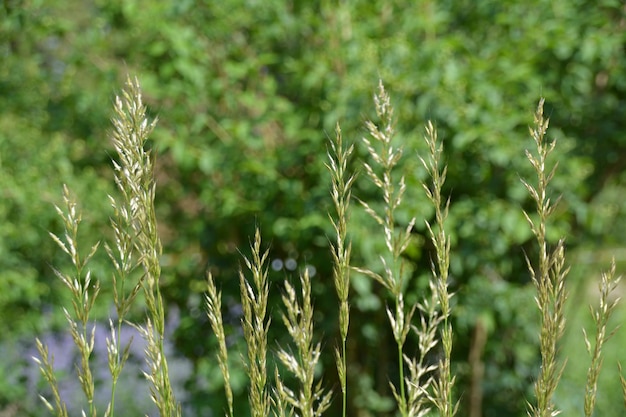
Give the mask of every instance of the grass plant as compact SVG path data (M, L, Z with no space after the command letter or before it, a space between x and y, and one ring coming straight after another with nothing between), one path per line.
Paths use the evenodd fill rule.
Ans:
M72 313L63 307L63 312L68 323L73 340L78 350L80 358L80 363L76 365L77 375L87 403L87 411L83 410L83 414L92 417L98 416L94 399L95 393L93 373L90 364L90 358L94 348L95 338L95 327L90 325L90 314L99 293L100 285L96 280L92 281L92 273L87 267L88 262L96 252L98 244L93 245L88 255L82 257L78 248L78 231L82 216L68 188L64 186L63 191L64 208L56 207L57 212L62 219L64 224L65 232L62 238L50 233L53 239L70 258L73 268L72 273L67 273L54 269L56 275L70 292L73 306ZM35 360L39 365L44 379L48 381L51 387L54 400L54 406L41 395L41 398L48 409L55 415L59 417L68 417L67 405L60 396L58 383L53 368L54 358L49 356L48 347L37 338L36 342L39 355Z
M358 272L364 273L380 283L388 290L395 302L395 309L386 308L398 351L398 364L399 380L396 385L389 382L401 416L424 416L430 411L429 405L434 405L442 416L453 416L458 407L451 398L454 378L451 374L452 328L449 321L451 295L448 291L448 276L450 253L450 240L444 227L450 201L443 202L441 193L446 175L446 168L440 166L443 148L432 123L427 123L425 139L429 152L427 160L419 157L431 180L431 184L422 184L426 194L435 209L435 224L433 228L427 220L426 224L435 250L435 258L432 263L432 278L430 282L430 296L426 296L422 302L409 307L405 306L404 291L406 285L402 255L409 244L416 217L412 218L404 229L397 230L395 213L402 201L406 188L404 176L394 183L394 169L402 156L402 148L393 148L394 129L393 111L388 94L381 81L374 99L381 126L369 121L365 124L373 140L363 139L369 155L380 172L368 163L364 164L366 173L373 183L382 192L384 204L381 214L368 203L361 201L364 208L381 228L388 254L379 256L385 273L379 274L369 269L355 268ZM437 366L428 364L427 356L438 343L436 334L440 325L444 352L443 357ZM420 347L418 358L411 358L404 353L403 348L411 329L416 334ZM416 310L420 318L419 325L412 325ZM430 375L437 369L437 379ZM405 368L409 370L405 378Z
M108 197L114 211L112 222L115 244L105 246L115 270L112 281L117 326L110 318L111 336L106 340L111 381L111 396L103 416L115 416L115 396L118 378L129 355L129 345L120 348L120 328L139 293L144 294L147 315L145 324L132 323L145 338L147 370L144 374L151 385L151 397L161 416L174 417L181 415L181 408L176 400L172 389L164 347L165 335L165 308L159 288L161 247L154 208L156 185L154 179L154 157L144 146L157 121L148 122L138 81L129 78L121 95L115 98L113 125L111 139L119 160L114 161L115 179L122 198ZM66 186L64 192L65 209L56 208L65 225L64 239L52 234L53 239L70 258L74 267L71 275L56 270L57 275L71 292L74 315L63 309L81 359L77 368L78 377L88 405L88 411L83 410L83 415L94 417L98 415L94 399L94 381L89 362L95 342L95 323L89 323L90 313L100 289L100 281L92 280L87 264L99 246L94 244L86 258L81 258L77 245L78 227L82 218ZM45 404L57 416L67 416L67 408L59 394L58 382L54 376L53 358L49 357L47 347L38 341L40 371L51 387L54 399L54 406L44 399ZM126 282L136 268L141 274L136 283Z
M537 175L537 184L533 185L523 180L522 181L536 205L538 218L534 221L529 214L523 212L537 241L539 249L539 258L537 266L533 266L527 257L527 264L537 291L536 302L541 315L540 349L542 362L539 375L535 385L536 405L529 405L529 414L538 417L556 416L559 412L553 402L553 396L565 366L558 363L558 344L565 328L565 317L564 312L566 297L565 278L569 269L565 265L565 247L563 238L558 241L554 249L549 249L547 238L548 221L558 202L552 202L548 194L548 186L555 173L557 164L549 171L547 167L547 158L556 147L556 140L550 141L546 138L549 121L543 117L543 98L539 103L534 116L534 128L530 128L530 133L535 142L537 155L526 150L526 155Z
M330 194L335 208L330 218L335 234L331 244L334 283L338 299L340 340L334 351L341 392L342 416L346 417L349 399L347 350L350 322L350 272L363 273L385 287L394 305L385 308L397 348L398 380L389 382L400 417L453 416L460 405L455 399L455 377L452 367L453 338L451 294L448 287L452 237L445 227L451 201L442 195L448 167L443 163L443 146L431 121L427 123L424 138L429 155L419 158L430 179L422 185L434 210L434 221L424 220L434 250L428 291L420 302L406 306L405 294L407 276L403 254L410 243L417 216L400 225L396 215L406 191L405 177L396 171L404 150L394 144L394 118L390 97L380 81L374 100L378 121L365 123L370 137L362 139L371 162L363 163L365 173L382 195L382 203L361 200L361 206L378 224L385 251L380 256L379 272L351 265L352 246L349 234L352 190L356 177L349 169L355 145L345 146L339 124L329 146L327 166L331 177ZM129 356L130 343L122 346L119 333L140 293L145 301L145 323L132 323L145 338L146 378L150 383L151 397L161 417L181 416L182 410L172 390L165 351L165 307L159 284L161 246L154 207L156 188L154 177L154 155L145 146L156 121L148 121L138 81L129 79L120 97L115 100L112 141L118 157L113 162L120 198L108 196L114 213L111 220L114 243L103 245L115 269L111 282L115 315L109 319L110 335L106 340L112 394L102 415L113 417L121 405L114 403L118 379ZM316 376L324 349L315 332L311 278L306 268L295 282L284 280L282 321L291 342L286 346L273 345L267 338L271 323L267 313L270 287L267 275L268 250L262 250L261 233L257 227L251 246L252 256L242 258L246 268L239 273L243 333L248 355L241 355L249 380L248 410L253 417L277 416L320 417L329 408L333 394ZM528 268L537 291L536 302L541 316L540 349L542 363L535 385L535 401L529 401L528 415L539 417L556 416L559 412L552 399L565 365L558 358L559 342L565 326L566 274L565 246L563 238L551 245L547 238L550 218L557 204L549 196L549 185L557 168L548 169L548 159L557 142L545 139L549 121L543 117L543 99L535 112L534 127L530 130L537 152L525 152L537 176L535 184L522 180L537 209L534 214L524 212L540 251L536 265L527 257ZM63 207L56 207L66 230L61 236L50 234L72 263L71 272L54 271L71 295L72 310L63 310L79 355L76 372L86 401L83 416L98 417L91 358L96 340L92 311L100 291L100 281L94 278L87 265L100 245L95 243L84 256L77 245L81 215L67 186L63 189ZM591 310L596 329L593 346L585 332L585 343L591 359L585 392L584 416L593 415L602 360L602 347L613 333L606 328L619 299L609 299L618 284L614 264L600 281L600 306ZM228 417L246 412L234 401L229 364L230 356L222 314L222 295L212 275L208 274L205 302L208 318L218 343L217 358L224 382ZM41 397L53 416L68 416L48 347L37 339L39 357L35 359L51 389L51 400ZM404 349L408 337L416 338L418 350L412 358ZM626 379L621 379L626 404Z
M387 307L387 313L397 347L397 354L399 379L397 384L390 383L395 398L402 416L407 417L409 406L407 402L404 373L405 363L403 348L411 327L412 318L417 306L406 308L404 299L405 279L403 260L401 256L410 243L411 233L416 220L412 218L403 230L397 230L395 214L402 201L406 188L404 176L395 182L394 177L394 169L403 155L403 148L395 148L392 142L394 134L393 109L391 105L390 98L381 81L374 97L376 113L380 121L380 127L370 120L365 123L372 140L363 137L363 142L374 165L364 163L366 174L377 188L382 191L384 204L380 213L375 210L370 203L360 200L365 210L381 228L387 253L380 256L383 274L364 268L354 268L359 272L371 277L385 287L395 302L394 309Z
M544 99L540 99L534 117L534 128L530 128L530 134L534 141L536 153L527 150L526 155L537 176L536 186L522 179L522 181L536 205L537 217L533 220L528 212L524 214L537 241L539 249L539 257L537 265L533 266L530 260L526 258L529 271L537 291L536 301L541 317L540 343L541 361L540 371L534 387L536 404L529 404L528 415L540 417L552 417L560 413L553 401L553 397L565 367L565 363L560 363L558 356L560 340L565 330L565 304L567 297L565 279L570 269L566 265L564 238L559 239L553 248L549 248L547 233L550 218L558 204L558 199L553 202L549 195L549 185L555 174L558 163L554 163L552 168L548 169L548 158L556 147L556 139L550 140L546 138L549 120L543 117ZM602 364L602 348L606 341L613 335L615 330L607 333L608 322L619 301L619 297L610 302L610 296L617 288L620 278L615 275L615 261L608 272L602 274L599 284L600 294L600 303L598 308L590 307L593 320L596 328L593 348L584 328L584 341L591 360L588 370L584 399L584 415L588 417L593 415L597 394L597 384Z
M618 365L620 373L620 382L622 390L622 394L624 402L624 406L626 409L626 378L624 378L621 364L619 362Z
M454 402L452 394L455 378L452 374L451 363L453 331L450 321L451 310L450 301L452 296L448 290L448 280L450 260L450 238L445 229L445 221L448 215L450 199L444 201L441 192L446 178L447 166L440 167L443 150L443 145L438 140L436 131L432 123L428 122L426 126L426 133L425 140L429 150L429 159L425 160L420 158L432 181L432 186L422 184L429 200L435 208L435 228L426 220L426 224L435 250L435 259L432 263L433 280L431 282L440 310L440 315L432 319L435 326L442 320L440 338L443 349L443 357L440 361L437 369L439 377L434 381L432 401L442 417L451 417L457 413L459 403Z
M208 272L206 303L208 316L213 330L219 344L219 349L217 353L217 358L224 382L226 398L227 398L228 409L226 412L226 417L234 417L233 394L231 384L231 379L228 364L228 352L221 308L221 301L222 295L216 286L212 275Z
M164 351L165 331L165 308L160 291L159 281L161 274L160 259L162 248L157 229L157 223L154 205L156 186L154 175L154 155L146 147L146 143L158 120L148 121L138 80L129 80L121 97L116 97L114 110L112 142L119 158L119 162L114 162L117 186L122 195L123 203L113 204L123 208L127 219L138 264L143 273L140 279L147 310L147 317L145 325L135 325L147 342L146 359L149 370L144 374L151 385L151 398L159 410L161 416L176 417L181 415L181 408L174 395L170 381L167 358ZM133 291L129 296L132 303Z
M591 358L591 363L588 369L584 400L584 411L585 417L591 417L594 412L597 395L597 386L599 377L603 362L602 349L604 345L614 334L617 328L610 331L607 329L609 320L618 304L620 297L611 300L610 297L615 292L620 281L620 277L616 277L616 270L615 261L613 258L610 270L602 273L600 282L598 284L600 295L600 302L597 308L590 307L590 311L595 327L595 335L593 347L584 328L583 331L586 348Z
M344 148L341 127L337 123L335 139L330 141L332 153L328 152L329 163L327 164L332 180L331 195L336 213L336 218L330 217L336 236L335 244L331 244L334 263L333 268L333 274L334 282L339 301L339 326L341 342L339 347L335 349L336 363L342 396L342 416L345 417L347 412L347 379L346 350L349 326L350 310L348 299L350 288L350 266L351 244L348 240L347 232L350 213L351 188L357 175L348 176L347 170L349 158L354 151L354 145Z
M282 298L286 312L283 315L283 322L292 341L295 346L295 351L291 348L280 348L277 353L278 358L283 365L297 380L299 385L297 391L286 386L281 377L280 371L276 370L276 386L274 392L275 401L277 405L284 404L288 406L287 414L302 417L320 417L329 406L332 396L332 391L324 390L320 381L315 382L315 371L321 355L321 342L314 343L313 308L311 294L311 282L307 268L300 278L301 294L299 298L295 287L286 279L285 284L285 293ZM276 415L283 415L286 411L278 410Z
M252 284L246 280L244 274L240 271L240 280L241 298L244 316L242 322L244 336L248 350L247 370L251 385L249 392L251 415L255 417L264 417L270 414L270 394L267 384L267 334L269 327L269 321L266 317L267 305L269 290L267 279L267 270L265 266L269 252L261 252L261 243L260 230L257 228L252 248L252 261L244 257L245 264L252 274Z

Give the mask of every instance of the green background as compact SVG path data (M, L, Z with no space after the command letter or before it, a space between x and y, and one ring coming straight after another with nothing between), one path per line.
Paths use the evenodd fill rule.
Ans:
M219 414L225 407L213 339L202 303L206 270L210 268L225 295L225 317L233 350L244 349L238 329L237 270L257 224L274 260L293 260L295 269L270 270L274 322L279 323L280 282L308 265L315 266L314 287L317 331L325 346L323 374L326 385L338 389L331 352L337 341L337 305L331 276L330 178L324 166L328 141L339 121L346 141L357 142L366 134L363 121L375 117L372 97L379 79L383 79L395 105L397 143L406 150L401 165L409 189L398 217L399 227L417 215L415 237L405 256L413 277L407 289L410 302L418 300L426 284L431 254L423 221L433 216L419 183L426 177L416 154L425 152L422 139L424 122L432 119L445 143L449 177L444 192L452 197L448 225L452 238L455 345L453 355L462 415L468 415L471 368L467 357L479 326L486 330L482 411L484 416L522 416L532 395L532 381L538 370L537 315L523 254L536 254L522 211L534 209L519 179L533 176L523 151L533 145L528 130L538 98L545 97L551 125L548 136L559 138L553 161L560 161L551 192L562 198L549 238L566 235L571 270L569 324L561 352L570 359L556 402L570 414L581 411L586 355L580 327L590 325L585 305L594 300L595 281L614 256L623 271L626 227L623 202L626 159L626 12L621 1L523 1L235 0L205 1L4 0L0 6L0 346L0 408L21 415L44 415L33 393L40 387L27 355L36 335L58 336L64 330L59 306L67 300L50 267L68 265L47 232L63 232L52 204L60 204L62 184L67 183L82 204L84 248L110 236L108 194L115 193L110 162L112 150L107 138L113 98L128 73L139 78L152 115L160 118L152 143L157 152L157 212L164 249L162 286L172 316L171 349L182 371L177 385L188 415ZM351 293L352 317L348 350L351 416L394 415L388 381L396 379L394 344L385 313L385 291L365 277L354 274ZM619 331L609 347L598 402L598 416L623 415L616 366L626 339ZM352 219L353 264L376 267L382 241L367 216L356 204ZM237 355L233 355L235 394L245 400L245 380ZM110 271L101 252L91 265L106 291ZM362 174L353 193L361 199L377 198L376 191ZM130 406L148 403L148 392L139 389L127 407L127 416L146 413ZM273 326L272 345L286 337L280 326ZM103 302L98 313L105 317L110 307ZM416 348L416 340L408 340L407 353ZM338 415L339 399L328 414ZM350 169L363 170L356 159ZM366 158L360 145L357 157Z

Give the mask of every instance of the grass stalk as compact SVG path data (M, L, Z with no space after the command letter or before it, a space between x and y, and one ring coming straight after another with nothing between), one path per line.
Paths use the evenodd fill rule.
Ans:
M622 390L622 395L624 403L624 408L626 408L626 379L623 375L623 371L622 368L621 363L618 362L618 367L620 379L620 383Z
M409 372L406 378L407 394L407 415L411 417L421 417L429 415L431 410L430 404L442 403L441 396L435 397L430 393L434 380L433 373L442 365L429 363L428 354L438 345L438 330L443 318L439 311L439 304L435 281L431 279L429 296L417 305L420 319L419 324L410 326L418 340L418 357L403 356Z
M138 328L147 342L146 357L149 371L144 373L151 384L151 396L162 417L180 416L181 407L177 402L172 389L164 346L165 332L165 310L159 284L161 274L160 259L162 248L157 231L157 224L154 203L156 188L154 177L154 155L145 148L148 137L158 120L148 121L138 81L129 78L121 95L116 97L114 107L112 142L118 156L118 161L113 161L116 174L115 180L124 202L117 205L130 210L127 214L133 239L133 243L143 274L141 284L145 298L148 314L146 325Z
M541 99L534 116L534 128L529 129L536 146L536 155L527 150L526 155L537 175L537 185L532 185L524 180L522 182L535 203L538 219L533 221L529 214L524 211L525 216L536 239L539 247L539 263L535 268L527 257L526 259L532 280L537 290L536 300L541 316L540 346L541 358L541 368L535 387L536 405L529 404L529 415L537 417L552 417L559 413L553 402L553 396L562 374L565 365L560 365L557 358L559 341L562 337L565 325L564 307L567 296L564 281L569 269L565 265L565 254L564 239L559 240L553 250L548 250L547 235L548 220L559 202L552 203L548 195L548 186L555 173L557 164L548 172L547 167L547 159L556 146L556 140L548 141L545 137L549 123L543 116L544 99Z
M289 349L280 348L277 354L279 360L297 380L299 384L299 388L297 392L286 386L278 370L276 370L276 386L274 392L274 402L278 408L276 415L294 414L300 417L320 417L330 405L332 395L332 391L325 392L320 382L315 383L315 370L321 355L321 343L313 343L313 307L311 297L311 284L308 270L306 268L300 279L301 293L299 298L293 285L285 281L285 293L282 298L286 311L283 315L283 321L289 335L296 347L296 353Z
M340 125L336 125L335 139L330 141L332 153L327 152L329 163L326 165L331 175L332 181L331 195L334 203L336 218L329 216L334 229L336 238L335 243L331 245L333 260L333 275L335 288L339 299L339 310L340 348L335 349L336 362L342 394L342 416L346 417L347 409L347 383L346 348L349 325L349 305L348 301L350 285L350 266L351 244L348 240L347 235L351 194L351 188L356 176L352 175L348 177L347 170L348 161L354 150L354 145L344 148Z
M205 300L207 308L207 314L212 328L218 341L219 349L217 354L218 362L224 383L228 407L226 414L227 417L234 417L233 396L229 369L228 364L228 353L221 309L221 292L217 290L213 277L209 272L207 275L207 286L208 290Z
M271 411L271 399L267 382L267 335L271 321L266 318L269 289L267 277L267 259L270 251L261 252L261 236L260 231L257 227L254 240L251 245L252 255L251 260L244 256L244 262L247 268L251 273L252 279L248 280L242 270L239 274L242 306L243 310L242 326L247 348L246 370L251 384L249 394L250 411L253 417L264 417L269 415ZM206 302L210 323L219 343L218 361L224 382L228 406L227 416L234 417L233 397L228 364L228 354L221 310L221 293L217 289L212 275L208 273L208 292L206 296Z
M33 359L37 364L44 379L49 385L51 389L54 402L54 405L47 400L43 395L39 395L39 397L49 411L58 417L68 417L67 407L65 402L60 396L58 380L54 371L54 357L49 354L48 346L41 342L37 337L36 342L39 357L33 357Z
M366 126L373 140L362 138L376 169L368 163L364 164L366 174L383 195L384 205L381 215L366 202L360 201L366 211L383 229L384 240L388 253L380 258L384 271L384 275L362 268L354 268L360 272L366 274L380 283L390 292L395 302L395 309L387 308L387 314L390 321L398 353L398 370L399 376L398 387L390 383L395 398L402 416L407 417L408 411L405 388L404 363L403 347L411 327L411 322L416 306L406 310L404 303L404 284L401 254L405 251L410 241L410 237L416 218L411 219L405 230L396 231L395 214L402 201L406 187L404 175L395 183L393 172L402 156L402 148L394 148L392 141L394 135L393 118L393 111L388 94L380 80L377 92L374 97L377 116L380 120L380 127L370 121L366 122Z
M73 341L79 352L80 362L76 367L79 382L88 405L88 411L83 410L83 414L94 417L98 414L94 400L95 390L95 383L89 361L94 349L95 337L95 324L89 328L90 314L100 291L100 283L96 280L92 281L91 271L86 267L100 244L93 245L89 253L83 258L80 254L78 246L78 231L81 220L81 214L67 186L63 186L63 193L64 208L55 206L57 212L63 221L65 230L62 238L50 232L51 237L70 258L73 266L73 272L68 274L54 268L54 272L71 294L73 308L71 312L63 308L64 315L69 325ZM54 400L54 407L46 400L42 398L48 409L58 416L67 416L66 406L60 397L58 386L53 367L54 358L48 357L48 347L37 338L37 347L40 358L35 358L45 379L52 388Z
M431 185L422 184L428 198L435 210L435 222L434 227L427 220L425 223L435 250L436 261L432 262L432 273L433 281L431 285L435 292L440 310L439 320L443 322L440 336L443 349L443 358L439 361L438 372L438 377L433 386L434 391L433 395L434 403L441 417L451 417L457 413L459 403L453 404L452 391L455 380L451 372L451 357L453 340L452 326L449 320L451 313L450 301L452 296L448 290L448 282L450 258L450 236L446 233L445 224L449 209L449 199L444 202L441 192L446 178L447 166L440 167L444 145L438 140L437 132L430 120L426 126L425 141L429 150L428 160L420 159L428 173L431 180Z
M106 339L109 369L112 377L111 397L105 417L114 416L115 412L115 400L119 378L130 353L131 339L125 346L121 346L120 334L127 317L138 295L144 289L146 274L141 275L128 290L128 283L133 278L133 274L141 265L141 255L135 242L137 223L135 219L137 215L136 199L130 196L132 192L130 184L131 179L126 177L130 172L114 161L115 173L115 181L122 195L122 199L108 195L110 204L114 212L110 222L114 235L114 245L105 244L105 250L114 269L112 277L113 300L116 312L115 322L110 318L110 337ZM124 108L124 102L117 100L115 108L116 117L113 121L115 130L112 134L112 141L119 155L122 164L131 164L132 152L125 148L140 146L142 150L134 152L141 154L143 148L143 143L136 143L127 137L132 134L133 130L131 117ZM138 162L147 160L151 162L150 158L143 158L133 155ZM145 115L138 114L138 120L145 119ZM150 131L146 131L143 139L144 143ZM151 173L147 173L149 182ZM131 96L124 96L127 101ZM139 96L139 105L141 108L141 100ZM136 178L141 174L135 173Z
M163 417L180 416L180 409L172 391L164 348L164 311L163 300L159 290L161 244L157 232L157 225L154 207L155 188L154 175L154 159L144 146L157 121L148 122L138 81L128 79L121 97L116 97L114 108L112 142L118 156L118 161L113 161L115 172L115 180L122 197L118 199L108 196L114 212L111 222L115 243L113 247L105 243L105 249L115 269L112 279L113 295L116 312L115 325L113 318L109 319L110 335L106 340L108 365L112 377L110 398L103 416L112 417L115 413L115 399L119 377L130 353L130 342L121 347L120 333L126 317L139 293L143 288L149 316L145 327L136 326L147 340L146 356L149 371L144 373L151 383L152 398ZM91 278L91 272L85 267L97 250L98 244L94 245L88 255L82 260L77 247L78 228L81 218L66 186L63 194L65 208L55 208L63 220L65 228L63 239L53 234L52 238L71 259L74 266L74 273L69 275L55 269L55 273L70 291L72 298L73 314L64 309L74 343L78 347L81 363L77 366L78 378L90 410L82 414L97 417L97 411L94 399L95 384L89 362L95 345L95 325L89 327L89 318L100 288L99 282ZM55 405L45 401L47 407L59 416L67 415L66 407L59 395L57 383L53 370L53 358L48 358L48 348L38 341L37 345L41 359L37 359L44 377L52 387ZM127 291L127 282L138 265L142 270L144 275Z
M600 303L598 307L594 308L590 306L590 310L595 327L595 339L593 349L586 332L583 327L583 331L586 348L591 357L591 363L588 370L585 390L584 405L584 409L585 417L592 417L595 406L597 394L597 384L603 362L602 349L604 345L614 334L617 329L607 332L608 322L620 300L619 296L611 301L609 296L615 291L621 278L615 276L616 270L615 260L613 259L611 264L611 268L606 272L602 273L598 286L600 293Z
M267 417L270 413L271 402L269 390L267 386L267 338L270 322L266 317L269 288L267 277L267 268L266 263L270 251L261 252L261 231L257 228L252 246L252 259L243 258L246 266L252 274L252 282L246 279L244 273L240 270L240 284L243 313L242 325L248 351L248 359L246 367L251 384L249 396L252 417Z
M133 235L131 231L131 220L129 216L131 209L127 202L118 202L114 197L108 196L115 215L111 219L111 226L113 230L115 244L113 248L105 242L105 249L114 268L112 276L113 297L116 313L115 324L113 319L109 318L110 335L106 340L109 370L112 378L110 398L105 417L113 417L115 413L115 400L119 378L130 353L131 339L125 346L121 346L120 336L124 322L137 296L142 288L142 279L138 279L128 292L126 283L131 279L131 275L138 265L134 255Z

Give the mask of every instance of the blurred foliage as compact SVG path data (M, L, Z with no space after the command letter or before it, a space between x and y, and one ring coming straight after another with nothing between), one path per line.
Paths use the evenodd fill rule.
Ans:
M534 254L522 208L533 210L518 177L533 178L523 152L529 145L528 128L538 96L546 96L552 123L550 136L559 138L554 196L563 195L552 238L567 234L569 248L623 247L626 223L622 214L626 159L624 54L626 15L621 1L502 1L250 0L152 2L133 0L5 0L0 7L0 267L0 330L4 340L31 336L57 322L50 309L61 297L49 264L62 265L46 231L60 231L52 203L59 202L61 184L66 182L83 203L85 243L109 237L107 193L113 193L107 134L112 96L127 73L138 74L151 110L161 119L152 139L158 155L158 213L164 247L164 295L182 312L175 338L178 352L191 360L195 372L184 387L189 393L187 408L195 413L223 409L213 342L202 304L205 270L210 268L224 291L233 349L240 348L237 268L256 224L260 225L276 266L290 267L271 271L274 301L280 296L279 281L310 264L315 267L316 324L330 352L337 332L337 305L332 285L329 247L330 180L324 165L327 140L339 120L346 138L358 142L364 133L363 121L374 116L371 97L379 77L383 79L396 107L397 144L405 147L403 166L409 188L398 226L414 215L425 218L432 216L419 183L426 176L419 164L424 121L432 118L445 142L449 170L446 193L452 197L448 224L453 238L452 276L455 291L456 361L462 407L466 407L472 368L467 360L478 321L487 329L483 408L485 416L523 415L537 364L536 315L523 253ZM387 380L394 377L393 347L379 287L363 277L354 276L349 354L351 416L385 415L391 403ZM430 249L420 220L406 258L415 277L408 288L410 300L419 300L429 270ZM370 220L357 208L351 222L355 264L375 263L382 240L370 234ZM354 192L361 199L377 198L373 187L362 177ZM330 353L325 361L326 383L332 386L336 380ZM15 390L0 390L0 406L17 401ZM242 373L233 376L237 396L246 396ZM95 268L105 283L109 273L98 259ZM284 336L279 324L271 336L278 341Z

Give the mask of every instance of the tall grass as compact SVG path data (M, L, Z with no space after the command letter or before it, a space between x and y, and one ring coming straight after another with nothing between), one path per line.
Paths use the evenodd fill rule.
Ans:
M139 292L143 294L147 306L145 324L131 323L140 331L146 342L145 356L147 367L144 375L150 384L151 397L161 416L181 416L181 409L172 390L164 347L165 335L165 310L159 284L161 245L157 230L154 202L156 190L154 178L154 156L144 146L157 121L148 121L138 81L128 79L121 96L116 96L111 141L117 153L117 160L114 160L115 178L121 197L107 197L115 212L111 224L114 234L114 245L105 246L115 270L112 281L116 317L110 319L111 335L106 341L111 382L111 396L103 416L115 416L115 395L119 376L129 355L129 345L120 347L120 329ZM86 258L82 258L77 247L78 230L81 216L66 186L64 192L65 208L56 208L65 225L65 232L62 238L52 234L53 238L70 258L74 267L71 274L54 271L71 293L74 315L63 309L81 359L77 368L77 375L87 403L87 411L83 410L83 415L94 417L99 416L94 399L94 381L90 364L95 342L95 323L89 323L90 313L100 289L99 281L93 280L87 264L99 246L94 244ZM44 399L46 406L57 416L67 416L67 407L59 395L58 383L53 370L53 358L49 357L47 347L38 340L39 362L43 377L50 383L54 399L54 406ZM136 282L128 282L134 270L139 270L139 277Z
M392 142L394 131L393 109L391 105L389 96L380 81L377 93L374 97L377 116L380 120L380 127L370 120L365 123L372 139L362 138L372 161L363 165L368 176L375 186L381 190L384 203L381 212L375 211L368 202L360 201L363 207L382 229L387 253L379 255L383 271L379 273L368 269L356 268L356 270L371 277L387 289L395 303L393 308L387 307L387 313L397 347L397 354L399 381L395 384L390 384L401 414L406 417L410 406L407 401L404 373L404 355L403 348L411 327L412 318L417 306L405 306L404 295L406 280L402 255L410 243L411 233L416 220L412 217L405 229L397 230L395 215L402 201L406 188L404 175L396 181L394 177L394 169L402 156L403 150L394 146Z
M602 350L603 346L614 334L617 329L608 330L608 322L619 302L620 298L610 299L611 294L615 292L620 281L620 277L616 277L615 262L613 259L610 269L602 274L600 282L598 284L600 295L600 302L598 308L589 307L595 327L595 338L593 347L583 327L583 332L586 348L591 360L587 375L584 400L584 411L585 417L590 417L593 415L597 396L597 388L598 380L603 363Z
M351 242L348 241L348 225L350 213L351 188L356 178L355 174L349 175L347 169L349 160L354 150L354 145L344 148L341 130L339 123L336 128L336 134L334 140L329 143L333 152L328 152L329 162L327 166L331 175L332 184L331 189L331 196L334 203L336 217L330 217L336 236L335 243L331 244L332 254L334 262L333 269L334 282L339 301L339 327L341 340L340 345L335 351L336 363L342 396L342 415L345 416L347 412L347 342L350 318L349 296L350 288L350 270Z
M535 384L535 393L537 404L529 406L529 414L538 417L546 417L558 414L552 399L564 368L557 361L558 344L565 327L565 317L564 312L566 297L565 278L569 269L565 265L565 254L564 239L560 239L552 251L548 247L547 236L548 220L558 204L552 202L548 194L548 186L555 173L557 164L549 171L547 167L547 158L556 147L556 141L549 141L545 138L549 121L543 117L543 98L539 103L534 119L535 127L529 130L535 143L537 155L526 150L527 157L537 175L537 184L533 186L528 182L521 180L536 204L538 219L533 220L528 213L523 212L539 245L539 258L537 266L533 266L527 257L527 264L537 291L536 302L541 315L540 347L542 360L539 376Z
M422 300L408 306L404 295L408 280L403 255L411 241L418 214L399 227L396 212L403 202L407 182L397 169L404 150L394 144L394 117L390 97L381 82L373 99L378 120L365 123L370 137L361 140L369 158L362 166L367 177L380 192L382 202L358 200L379 227L384 247L377 270L353 265L350 222L352 187L356 180L351 161L356 143L345 144L339 124L329 145L327 167L330 174L330 194L335 210L329 216L335 233L331 245L334 283L338 299L339 341L334 350L342 404L342 417L346 417L350 393L347 365L347 344L350 334L350 273L365 274L386 289L393 304L385 309L397 348L398 379L388 381L401 417L436 415L448 417L456 415L461 394L456 392L452 360L454 334L451 317L453 296L448 289L450 259L452 255L450 232L445 229L450 199L442 194L447 172L443 145L432 122L427 122L424 137L428 155L418 157L429 177L422 187L434 210L434 220L423 219L434 249L429 287ZM111 283L116 314L110 319L110 336L106 338L112 394L104 411L97 409L91 359L96 339L91 313L102 285L92 275L87 264L100 245L96 242L84 256L77 243L81 215L67 186L63 190L63 207L56 207L65 227L64 234L51 236L72 261L71 272L54 271L71 295L72 310L63 309L73 340L80 354L76 369L85 399L84 416L114 416L121 405L115 403L118 379L129 356L130 343L121 347L120 331L140 293L145 300L145 322L133 324L146 340L146 378L150 383L150 395L161 416L181 416L181 407L172 390L165 351L165 308L159 284L161 247L154 208L156 188L154 178L154 156L145 146L156 121L148 121L137 80L128 80L121 96L116 98L111 139L118 156L113 163L120 198L108 196L114 212L111 222L113 242L103 244L115 270ZM223 378L227 403L226 416L233 417L249 410L252 417L285 416L315 417L324 415L334 395L316 376L323 350L314 327L311 279L306 269L297 282L284 281L282 324L290 340L289 346L278 346L268 338L271 321L267 315L270 289L267 277L268 249L262 249L261 234L258 228L251 243L252 257L242 259L245 266L239 276L243 314L241 321L247 352L240 355L249 379L248 405L235 404L230 366L233 359L228 349L222 314L222 294L210 273L207 277L206 311L218 344L217 359ZM545 417L559 414L552 399L565 365L558 359L559 343L565 324L566 277L568 272L563 238L551 245L547 232L556 204L550 197L549 185L557 168L548 169L549 158L557 143L546 139L548 120L543 118L543 100L539 101L531 134L537 151L525 153L537 176L534 182L522 180L536 207L536 213L524 213L538 244L539 258L526 261L537 292L536 299L541 319L540 348L542 364L535 384L535 399L529 401L528 415ZM602 363L602 347L614 332L607 330L607 323L618 302L609 300L618 283L613 266L600 280L600 307L591 310L596 329L592 344L585 332L585 343L591 359L585 392L585 416L592 416L597 392L597 383ZM39 357L35 359L51 389L52 399L41 398L53 416L68 417L67 407L61 395L52 357L46 345L37 340ZM415 339L419 348L413 357L404 352L408 336ZM622 379L626 404L626 379Z
M388 94L381 81L374 99L380 126L369 120L366 124L372 140L364 138L363 141L374 165L364 164L367 175L382 193L384 204L380 214L368 202L360 201L368 214L381 226L387 253L380 256L383 274L362 268L354 268L359 272L366 274L387 289L395 303L394 309L387 307L387 313L397 347L399 381L390 385L402 417L426 415L429 411L428 400L436 406L442 416L452 416L456 408L453 404L452 389L454 382L450 369L452 342L452 329L448 319L450 315L450 295L447 289L450 243L444 228L444 224L448 209L448 203L442 204L441 190L445 180L446 168L440 168L442 148L432 124L427 124L425 140L430 151L428 161L420 158L432 181L432 185L423 184L426 194L435 208L436 222L435 228L425 221L437 253L432 265L431 297L425 299L423 303L405 307L404 291L407 284L402 255L410 243L412 230L417 219L413 217L405 228L397 230L395 214L402 202L406 188L404 176L395 181L395 170L404 150L393 145L394 127L393 111ZM442 321L441 336L444 347L444 355L438 367L426 364L427 354L437 345L436 330ZM418 336L420 349L419 358L408 357L402 350L411 329ZM413 317L418 308L421 318L419 327L412 324ZM436 368L439 372L436 380L430 375ZM405 366L410 372L405 378Z

